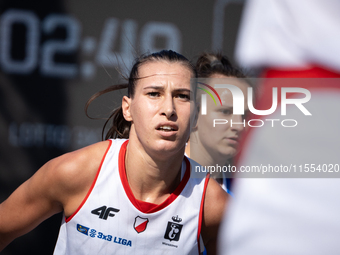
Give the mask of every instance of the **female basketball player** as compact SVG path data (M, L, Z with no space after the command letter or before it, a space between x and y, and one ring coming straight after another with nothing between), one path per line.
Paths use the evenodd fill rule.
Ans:
M244 115L233 115L233 97L230 90L223 88L215 89L221 100L221 104L217 98L217 95L211 92L216 98L217 104L209 95L207 98L206 108L207 113L204 115L199 111L197 124L190 136L190 141L186 149L186 154L207 169L211 166L232 166L232 159L237 152L240 138L245 128L243 123ZM250 85L240 78L245 78L244 74L230 63L227 57L220 54L204 53L198 57L196 64L196 68L199 78L206 78L204 79L199 79L198 87L205 90L210 90L209 86L214 88L215 84L231 84L238 87L242 91L243 95L247 95L247 89ZM225 178L227 174L214 172L210 176L217 179L227 192L230 192L230 179ZM207 93L198 88L198 104L202 95ZM244 107L246 113L248 108L246 99ZM213 126L216 119L221 120L214 126Z
M17 237L30 231L44 220L56 213L63 211L64 216L54 254L196 254L204 250L204 246L200 243L201 237L209 254L215 254L215 247L218 228L226 202L227 195L214 180L190 178L191 163L184 156L185 145L190 133L190 119L193 114L190 102L194 97L194 91L190 87L190 79L195 77L195 71L185 57L172 51L162 51L138 58L132 69L128 84L128 96L123 96L121 108L114 112L112 117L114 124L108 134L108 138L124 137L129 139L109 139L53 159L40 168L32 177L23 184L5 201L0 206L0 250Z

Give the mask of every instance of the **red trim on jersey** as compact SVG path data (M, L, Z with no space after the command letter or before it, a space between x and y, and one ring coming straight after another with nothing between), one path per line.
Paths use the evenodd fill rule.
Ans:
M112 142L113 141L109 140L109 145L104 154L99 167L97 171L96 175L89 190L87 194L83 200L82 202L77 209L72 215L67 218L65 216L65 220L66 224L68 222L75 216L85 203L90 195L95 185L97 180L104 161L104 159L105 159L110 147L111 147Z
M203 215L204 203L206 191L209 179L210 179L210 174L207 174L205 181L202 197L200 208L200 210L198 222L198 226L197 239L199 254L203 251L201 251L200 242L201 227L202 225Z
M190 164L189 160L185 157L186 165L186 171L184 176L180 183L173 193L171 193L167 199L159 205L143 201L136 199L130 187L126 176L125 163L126 147L127 149L128 140L122 144L119 154L119 163L118 161L119 168L119 172L121 181L126 194L133 205L140 211L144 213L153 213L158 211L164 208L173 202L179 195L183 190L187 183L190 177Z
M263 94L257 98L255 105L255 109L269 109L272 103L272 91L273 87L278 87L278 105L281 101L281 97L280 88L285 87L294 87L305 88L309 90L328 91L335 89L340 89L340 81L339 83L340 74L330 70L328 70L320 66L311 66L310 68L304 69L265 69L261 77L265 78L264 83L260 85L260 91L263 87ZM253 134L253 128L249 128L243 136L240 142L241 151L235 156L235 162L238 163L242 155L241 150L245 147ZM266 116L259 116L252 114L248 119L261 119ZM287 98L293 97L296 93L287 93ZM329 78L326 82L322 82L321 78ZM335 78L337 79L330 79Z

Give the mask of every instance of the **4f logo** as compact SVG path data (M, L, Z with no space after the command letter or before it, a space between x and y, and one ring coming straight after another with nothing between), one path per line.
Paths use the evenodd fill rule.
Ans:
M107 220L108 217L113 217L116 215L112 212L118 213L120 210L115 208L103 206L101 207L100 207L91 211L91 213L95 215L99 215L99 218L102 219Z

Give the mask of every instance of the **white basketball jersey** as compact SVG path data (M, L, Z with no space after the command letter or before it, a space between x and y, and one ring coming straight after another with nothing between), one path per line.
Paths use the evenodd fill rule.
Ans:
M178 187L162 204L156 205L137 200L133 195L127 180L125 170L125 153L128 140L120 139L110 140L110 145L105 154L95 179L86 197L75 213L71 216L63 219L54 253L55 255L78 254L98 254L102 255L109 254L156 254L195 254L199 254L199 241L201 226L203 202L208 179L190 178L190 164L188 159L183 160L182 169L185 173Z

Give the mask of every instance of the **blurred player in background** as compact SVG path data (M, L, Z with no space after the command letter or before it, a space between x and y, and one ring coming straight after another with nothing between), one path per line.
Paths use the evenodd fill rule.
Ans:
M228 89L222 88L216 88L215 90L218 94L221 100L214 101L211 97L207 96L207 115L202 115L199 108L197 123L190 136L190 140L187 145L186 150L186 154L204 167L214 166L218 165L223 166L233 165L233 158L238 151L239 142L245 128L242 124L230 125L231 120L235 123L242 123L245 115L233 115L233 98L231 93ZM237 68L229 61L227 57L219 53L203 53L198 58L196 62L196 69L198 74L198 78L202 78L198 84L197 99L199 105L201 100L201 95L209 91L216 97L216 95L211 89L217 84L233 84L242 90L243 94L247 96L247 89L249 86L243 79L245 76L242 71ZM231 179L227 177L225 172L219 173L214 171L210 176L216 179L227 192L231 194ZM213 127L213 119L223 119L224 123ZM247 113L247 105L245 105L245 110Z

